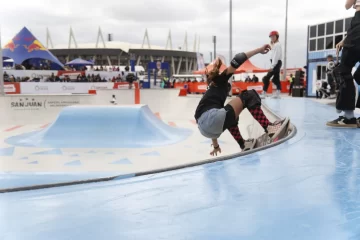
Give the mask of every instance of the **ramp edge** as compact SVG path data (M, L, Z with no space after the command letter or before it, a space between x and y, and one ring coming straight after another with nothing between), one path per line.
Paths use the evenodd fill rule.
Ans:
M18 187L14 188L0 189L0 193L8 193L24 191L37 190L59 187L61 187L77 185L93 183L105 182L136 177L147 175L155 174L187 168L194 167L206 164L224 161L248 155L277 146L289 140L295 136L297 132L296 126L291 123L291 133L287 136L277 142L258 148L245 152L241 152L234 154L227 155L222 157L218 157L204 160L188 164L182 164L170 167L151 170L126 174L111 176L113 177L100 178L85 180L77 181L73 181L51 184L34 185L30 186ZM263 102L262 106L271 114L278 119L281 119L281 117L273 111L265 104Z

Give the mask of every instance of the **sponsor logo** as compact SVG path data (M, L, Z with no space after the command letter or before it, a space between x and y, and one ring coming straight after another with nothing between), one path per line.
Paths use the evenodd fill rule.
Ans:
M52 73L48 74L44 74L32 73L31 76L32 80L33 78L37 78L42 79L51 77ZM54 74L55 76L55 71Z
M15 50L19 45L20 44L15 44L13 40L10 40L3 48L3 49L7 49L11 51L12 52L16 51Z
M76 87L72 86L63 85L62 88L63 91L72 91L76 89L74 88Z
M49 90L48 87L49 86L37 85L34 87L35 91L48 91Z
M15 110L36 110L52 108L61 108L74 105L79 105L81 101L77 100L52 100L48 101L45 99L46 100L41 100L34 98L19 98L16 100L11 102L11 108Z
M48 50L37 40L35 40L29 45L23 45L24 47L29 53L35 51L44 51Z
M207 90L207 86L205 85L200 85L199 87L198 85L198 90Z
M6 84L5 86L4 84L4 89L5 93L12 93L16 92L16 89L14 85L12 84Z
M118 89L129 89L129 85L127 84L119 84L118 87Z
M113 89L113 87L110 87L110 89L108 84L104 84L106 85L92 85L90 88L90 90L104 90Z
M9 104L11 104L11 108L13 108L16 110L37 110L44 107L44 103L42 101L38 101L34 98L20 98L16 101L13 101Z
M263 87L260 85L256 86L248 86L247 89L248 90L262 91Z
M80 103L80 101L76 100L71 101L67 100L61 101L52 100L50 101L45 101L46 105L45 103L45 108L59 108L75 105L79 105Z

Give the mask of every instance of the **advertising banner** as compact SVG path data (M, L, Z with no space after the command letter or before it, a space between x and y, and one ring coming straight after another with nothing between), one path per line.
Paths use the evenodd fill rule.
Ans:
M4 92L7 94L20 94L21 92L20 87L20 83L9 83L5 82L4 85Z
M118 83L114 83L113 88L116 89L129 89L129 83L123 82L116 82Z
M115 78L119 76L119 75L122 76L121 73L122 72L116 71L111 72L105 71L86 71L86 76L91 75L89 76L94 75L96 75L94 76L100 75L101 79L105 78L107 81L112 80L113 77L115 77Z
M40 79L40 82L45 82L53 73L55 77L58 73L58 71L44 70L5 70L5 71L11 78L12 74L15 78L20 77L20 78L27 77L31 79L38 78Z
M58 71L58 73L57 73L59 77L66 76L67 76L72 80L78 79L76 78L80 75L85 75L85 71Z
M20 83L21 94L88 94L88 90L108 90L113 89L115 83L110 83L106 82L102 83L68 83L48 82L27 82L23 83Z

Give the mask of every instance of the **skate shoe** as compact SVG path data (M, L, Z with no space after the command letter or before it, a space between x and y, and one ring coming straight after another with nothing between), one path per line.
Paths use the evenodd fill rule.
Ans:
M281 98L280 95L280 90L275 90L277 91L273 94L272 98L275 99L280 99Z
M282 120L278 120L273 123L270 123L268 127L267 128L267 132L269 137L272 138L273 138L273 137L278 131L281 127L287 118L286 118Z
M338 116L340 117L332 121L326 123L327 126L336 127L353 128L357 128L358 126L358 122L356 118L354 118L348 119L343 116Z
M260 97L261 99L265 99L266 97L266 93L263 91L260 95Z
M336 94L331 94L329 97L329 99L336 99Z
M256 142L256 139L248 139L248 141L247 139L241 147L242 151L245 152L243 151L248 151L252 150L255 146Z

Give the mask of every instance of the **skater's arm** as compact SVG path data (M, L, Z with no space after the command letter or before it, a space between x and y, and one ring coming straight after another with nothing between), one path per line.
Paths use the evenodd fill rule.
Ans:
M279 44L275 44L273 49L272 62L271 67L273 70L278 63L280 59L281 61L281 56L282 50Z
M236 71L236 69L240 67L247 59L249 59L255 55L260 54L258 53L264 54L268 53L270 49L270 46L266 44L266 45L263 46L247 52L239 53L235 55L231 62L231 66L230 66L226 69L226 73L227 75L232 74Z
M355 0L346 0L346 2L345 6L346 10L350 9L355 3Z
M215 148L219 147L218 140L216 139L212 139L212 146Z
M212 139L212 144L213 142L212 147L213 145L213 151L210 152L210 155L215 156L217 156L218 153L221 153L221 149L218 143L217 139Z

